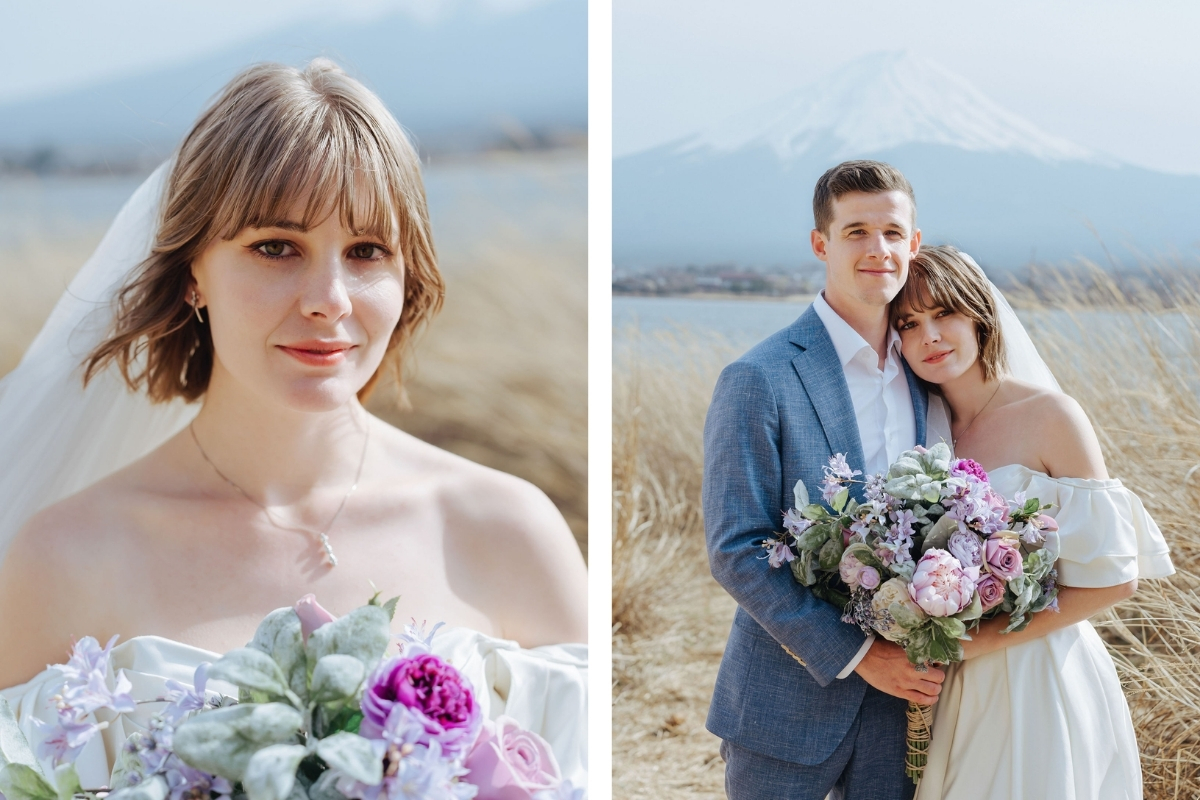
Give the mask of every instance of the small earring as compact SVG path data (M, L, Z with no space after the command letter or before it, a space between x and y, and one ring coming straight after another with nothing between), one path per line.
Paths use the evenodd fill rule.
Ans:
M200 313L200 309L198 305L199 299L197 292L193 289L190 296L189 301L192 306L197 319L203 325L204 320Z

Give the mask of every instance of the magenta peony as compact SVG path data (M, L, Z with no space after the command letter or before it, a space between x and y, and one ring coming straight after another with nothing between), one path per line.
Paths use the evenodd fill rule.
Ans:
M911 582L908 588L911 598L929 615L937 617L947 617L958 613L968 606L972 599L975 587L971 576L964 571L958 559L945 550L934 548L926 552L918 562Z
M464 766L469 772L465 779L479 788L476 800L531 800L538 792L553 792L562 782L559 766L548 744L536 734L525 730L512 718L502 715L498 720L485 722L474 747L464 762Z
M1011 540L1003 537L986 540L984 553L989 572L1001 579L1007 581L1023 574L1022 558L1019 549Z
M978 583L976 587L980 596L982 610L986 611L998 605L1003 601L1005 593L1005 582L992 574L985 574Z
M454 758L468 752L474 743L482 724L482 713L469 684L456 669L433 654L424 653L409 657L398 657L382 664L371 677L362 698L361 707L364 716L358 733L366 738L381 738L389 713L396 704L408 707L424 725L426 735L419 742L437 741L446 757Z
M950 474L956 477L963 477L967 475L971 475L983 483L988 483L989 481L987 474L980 464L970 459L960 459L952 463Z

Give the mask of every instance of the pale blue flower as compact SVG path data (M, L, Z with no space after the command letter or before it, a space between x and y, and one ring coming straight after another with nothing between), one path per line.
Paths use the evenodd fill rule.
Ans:
M86 744L99 732L107 727L107 723L86 722L77 718L73 713L60 711L55 724L46 723L35 717L32 721L35 727L44 735L37 749L37 754L40 759L52 761L56 766L66 763L74 762Z
M189 766L177 757L172 756L169 765L164 774L170 791L170 800L207 800L214 792L219 796L231 795L233 787L227 779L207 773Z
M161 712L168 725L175 726L191 712L202 710L206 704L206 695L207 673L210 666L210 662L202 662L194 671L193 688L170 679L165 682L166 691L164 699L170 702Z

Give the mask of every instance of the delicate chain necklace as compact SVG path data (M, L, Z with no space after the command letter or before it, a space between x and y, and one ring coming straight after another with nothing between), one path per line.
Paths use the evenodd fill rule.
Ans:
M994 399L1002 385L1002 380L997 386L993 393L983 407L976 414L966 428L956 437L952 437L952 447L956 447L958 441L970 430L974 423L986 410Z
M332 518L321 532L306 528L285 526L278 523L267 506L255 499L241 487L219 470L202 447L195 432L194 421L188 425L191 436L203 458L218 476L249 501L263 510L269 522L275 527L281 530L306 533L312 535L316 535L323 549L327 560L331 567L337 566L338 562L327 535L342 512L351 496L357 488L361 476L370 437L370 424L366 425L363 448L354 482L346 493Z

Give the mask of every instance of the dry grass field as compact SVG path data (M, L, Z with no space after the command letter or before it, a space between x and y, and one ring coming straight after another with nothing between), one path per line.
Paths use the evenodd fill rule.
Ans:
M1177 574L1168 580L1142 582L1136 596L1092 620L1108 644L1125 688L1138 736L1147 799L1200 798L1200 456L1200 281L1186 276L1119 286L1093 270L1066 275L1043 274L1007 291L1064 390L1080 400L1100 435L1109 471L1142 498L1170 544ZM702 467L701 434L708 396L722 365L738 355L728 344L684 334L648 338L618 331L623 340L614 367L613 511L614 798L706 798L723 796L723 767L716 738L703 729L709 698L735 605L708 573L699 505Z
M586 475L586 157L582 150L533 154L490 154L433 165L430 180L435 239L448 287L444 309L418 344L413 373L408 383L411 407L403 410L396 406L394 387L382 386L368 404L374 413L428 441L479 462L523 477L542 488L561 509L586 556L587 536ZM0 319L0 376L13 369L72 276L99 241L103 229L81 230L66 225L53 236L41 234L0 245L0 293L8 310ZM435 203L433 186L452 196Z

